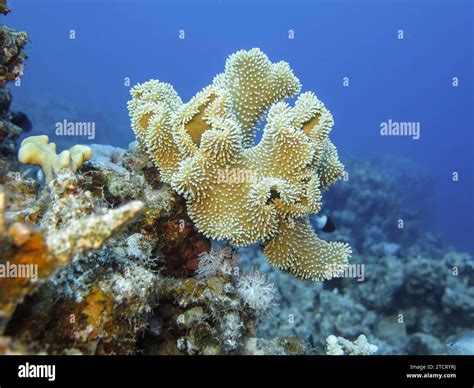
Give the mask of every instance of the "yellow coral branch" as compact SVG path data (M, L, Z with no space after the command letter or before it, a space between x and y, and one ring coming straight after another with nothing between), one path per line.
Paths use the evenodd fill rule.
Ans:
M18 155L18 159L20 163L40 166L47 182L51 181L62 169L67 168L74 172L81 168L83 163L92 158L92 152L89 147L81 145L75 145L69 150L62 151L60 154L56 154L56 147L55 143L49 143L49 138L45 135L31 136L23 140Z

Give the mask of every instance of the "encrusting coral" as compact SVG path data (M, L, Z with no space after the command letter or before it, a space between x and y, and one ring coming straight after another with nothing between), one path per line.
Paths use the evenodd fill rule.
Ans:
M265 253L272 264L302 279L323 280L335 277L344 269L351 251L347 244L338 242L325 242L317 237L310 225L308 215L320 212L322 192L343 176L344 166L339 162L336 148L327 137L333 126L332 116L321 101L310 91L299 95L293 107L282 101L299 93L301 85L286 62L273 64L259 48L235 53L228 58L224 72L216 76L212 83L184 104L170 84L153 80L134 86L131 91L132 99L128 104L132 124L140 149L145 151L160 172L162 180L186 198L188 213L200 232L212 239L227 240L234 246L239 247L263 242ZM257 126L266 113L266 123L261 141L253 145Z
M66 168L74 172L81 168L84 162L88 160L92 157L92 152L89 147L81 145L76 145L67 150L65 150L58 154L56 152L56 143L49 143L49 138L45 135L31 136L23 140L18 155L19 161L24 164L30 164L40 166L47 182L51 181L62 169Z

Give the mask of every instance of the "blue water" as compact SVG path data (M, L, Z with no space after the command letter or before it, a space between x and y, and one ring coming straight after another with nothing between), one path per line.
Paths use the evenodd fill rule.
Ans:
M134 1L10 0L9 4L13 11L1 21L14 28L28 30L31 42L27 64L21 86L13 87L14 109L24 110L32 118L35 134L54 132L54 124L75 114L82 121L96 121L97 136L95 140L79 139L81 143L107 143L125 147L133 139L126 108L129 93L124 81L129 76L132 85L153 78L172 83L184 101L212 81L212 77L223 70L226 57L234 51L259 47L274 61L284 60L290 63L304 90L313 90L332 112L336 123L331 136L339 151L342 160L350 156L365 158L400 155L411 159L433 179L433 189L430 198L415 198L406 206L415 207L429 200L433 203L431 229L444 235L446 241L459 248L474 251L474 195L473 38L473 1L467 1L284 1L183 1L171 2L138 0ZM418 141L408 137L380 137L380 123L389 120L421 123L421 136ZM452 87L452 77L459 77L459 87ZM452 182L453 171L459 172L459 182ZM349 87L343 85L343 77L349 77ZM70 30L75 30L76 39L70 39ZM179 30L184 30L185 39L179 39ZM288 39L289 30L294 30L294 39ZM403 30L404 39L398 39L399 30Z

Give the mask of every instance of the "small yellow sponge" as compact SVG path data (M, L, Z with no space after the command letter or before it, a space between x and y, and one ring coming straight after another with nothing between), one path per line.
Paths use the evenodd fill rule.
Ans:
M92 152L89 147L82 145L75 145L68 150L64 150L59 154L56 153L56 143L49 143L49 138L45 135L38 136L31 136L23 140L18 155L18 159L20 163L40 166L47 182L51 181L58 172L65 168L69 169L74 172L81 168L82 164L92 158Z

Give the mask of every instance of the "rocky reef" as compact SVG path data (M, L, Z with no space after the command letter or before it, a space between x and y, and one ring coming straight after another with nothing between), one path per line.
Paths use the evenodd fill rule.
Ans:
M10 164L12 157L16 152L15 142L23 131L29 131L31 128L31 123L23 112L11 112L10 109L12 98L9 88L6 86L9 81L19 80L23 73L24 63L26 56L24 49L28 40L28 36L26 32L12 30L5 26L0 26L0 46L2 49L2 55L0 55L0 154L2 158L0 166L0 176L16 170ZM8 9L4 3L0 12L7 13Z
M474 262L470 254L461 252L443 243L440 237L430 232L420 204L417 212L408 208L407 203L418 203L412 198L428 198L431 187L428 178L409 161L392 158L374 161L347 160L345 164L350 179L340 181L327 193L324 209L328 211L338 228L333 234L325 237L349 242L354 249L351 269L339 278L322 283L298 282L275 271L265 263L265 259L255 246L240 250L242 270L258 267L274 284L279 296L279 306L271 309L272 316L266 319L259 325L258 335L271 338L275 334L305 338L315 354L325 354L328 343L324 340L332 335L354 340L361 334L366 335L370 343L378 346L377 354L446 354L454 352L446 345L463 334L472 332L474 308Z
M0 244L3 252L0 261L0 354L232 354L277 351L286 354L306 352L304 344L293 338L262 342L255 338L256 325L260 316L272 305L274 297L272 286L259 273L239 274L237 260L228 247L212 248L210 240L197 232L186 211L185 199L163 182L159 172L133 144L127 150L103 145L75 146L58 154L47 136L28 137L18 146L18 137L32 126L27 117L10 112L11 95L5 83L22 76L26 34L2 28L2 46L9 60L1 64L2 95L1 106ZM210 262L223 251L217 257L230 266L204 272L204 261ZM21 163L42 167L39 175ZM259 299L263 294L265 303Z
M151 354L219 354L248 353L255 349L251 346L259 316L271 305L273 295L262 277L254 274L239 274L236 259L228 260L230 267L197 276L199 262L211 254L211 242L196 231L185 211L184 199L161 182L157 170L148 163L133 146L128 151L108 146L92 145L91 150L96 156L85 162L79 172L64 167L49 181L40 186L29 178L4 176L3 211L2 247L8 248L1 264L11 268L36 268L36 277L4 277L0 282L0 306L6 353L16 351L55 354L132 354L140 352ZM254 295L260 289L268 294L266 307ZM12 196L11 192L24 192L28 187L30 195ZM304 346L295 346L294 352L304 352ZM288 353L294 348L287 344Z
M23 75L24 62L26 58L26 55L24 51L25 44L27 43L28 37L27 33L23 31L16 31L4 26L0 27L0 45L3 49L0 58L0 87L4 88L7 82L16 80Z

